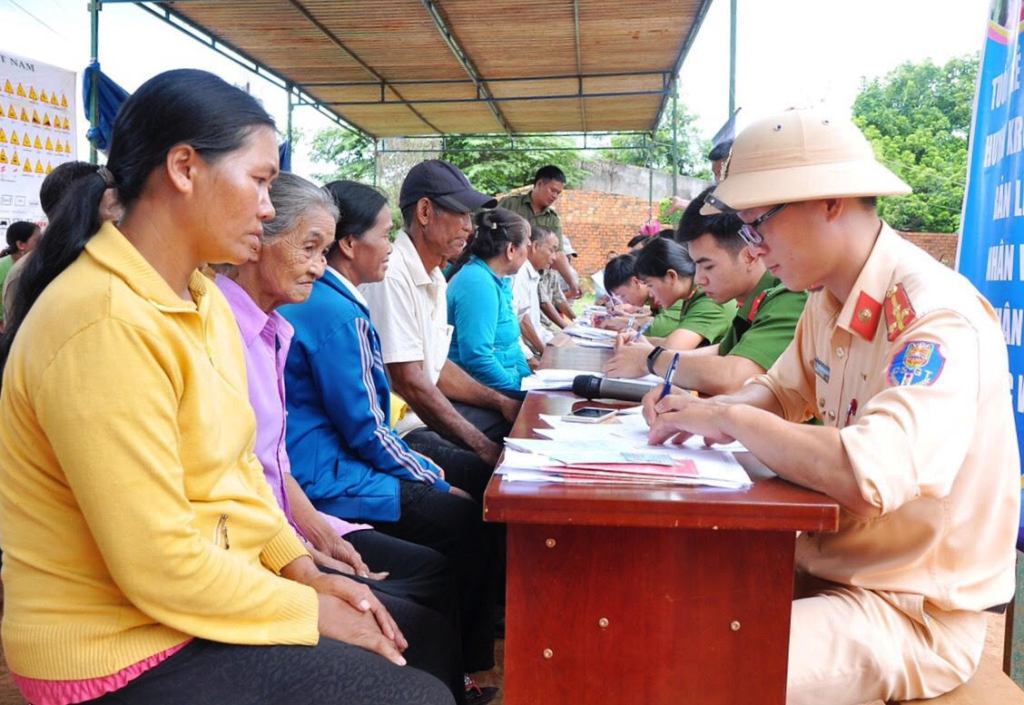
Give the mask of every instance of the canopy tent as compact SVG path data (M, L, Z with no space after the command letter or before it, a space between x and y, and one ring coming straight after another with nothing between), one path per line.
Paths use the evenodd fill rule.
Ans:
M297 97L295 105L317 105L370 137L489 133L648 131L655 129L674 90L675 78L712 0L646 0L642 3L617 0L392 0L167 0L142 4L136 0L102 0L109 2L132 2L176 25L200 31L215 44L278 76Z

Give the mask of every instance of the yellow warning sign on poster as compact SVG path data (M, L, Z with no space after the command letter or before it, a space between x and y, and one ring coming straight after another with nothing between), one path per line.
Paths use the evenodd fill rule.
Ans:
M76 152L71 135L76 134L77 80L76 73L29 58L12 54L0 47L0 157L0 222L19 220L35 221L44 224L46 219L39 202L39 189L44 177L63 163L76 158Z

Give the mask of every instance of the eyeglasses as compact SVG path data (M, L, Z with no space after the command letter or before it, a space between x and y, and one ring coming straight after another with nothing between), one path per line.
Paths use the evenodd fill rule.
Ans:
M769 219L777 214L786 207L789 203L783 203L771 209L754 220L750 223L743 223L739 229L738 233L743 240L750 246L759 246L763 244L764 240L764 236L759 232L758 228Z

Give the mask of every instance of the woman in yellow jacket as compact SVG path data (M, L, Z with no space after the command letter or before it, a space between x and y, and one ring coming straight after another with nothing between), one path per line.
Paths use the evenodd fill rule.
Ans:
M83 702L161 705L175 703L451 703L451 696L440 681L402 664L406 642L388 612L363 584L319 572L275 503L253 451L255 421L247 399L245 367L237 329L225 299L196 269L205 262L244 262L259 248L262 223L274 215L268 192L279 168L273 121L252 98L207 72L180 69L155 76L128 99L117 117L107 166L75 183L64 196L40 250L25 271L14 315L0 348L4 368L0 404L0 509L5 599L2 633L5 657L21 690L36 705ZM100 200L113 187L125 211L119 225L96 222Z

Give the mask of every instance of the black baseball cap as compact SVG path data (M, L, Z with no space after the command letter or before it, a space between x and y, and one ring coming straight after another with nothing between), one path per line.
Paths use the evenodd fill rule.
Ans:
M465 175L451 163L437 159L424 161L416 165L410 170L402 184L399 200L399 206L401 210L425 197L430 199L446 209L461 213L470 213L481 208L493 208L497 206L497 200L475 190Z

